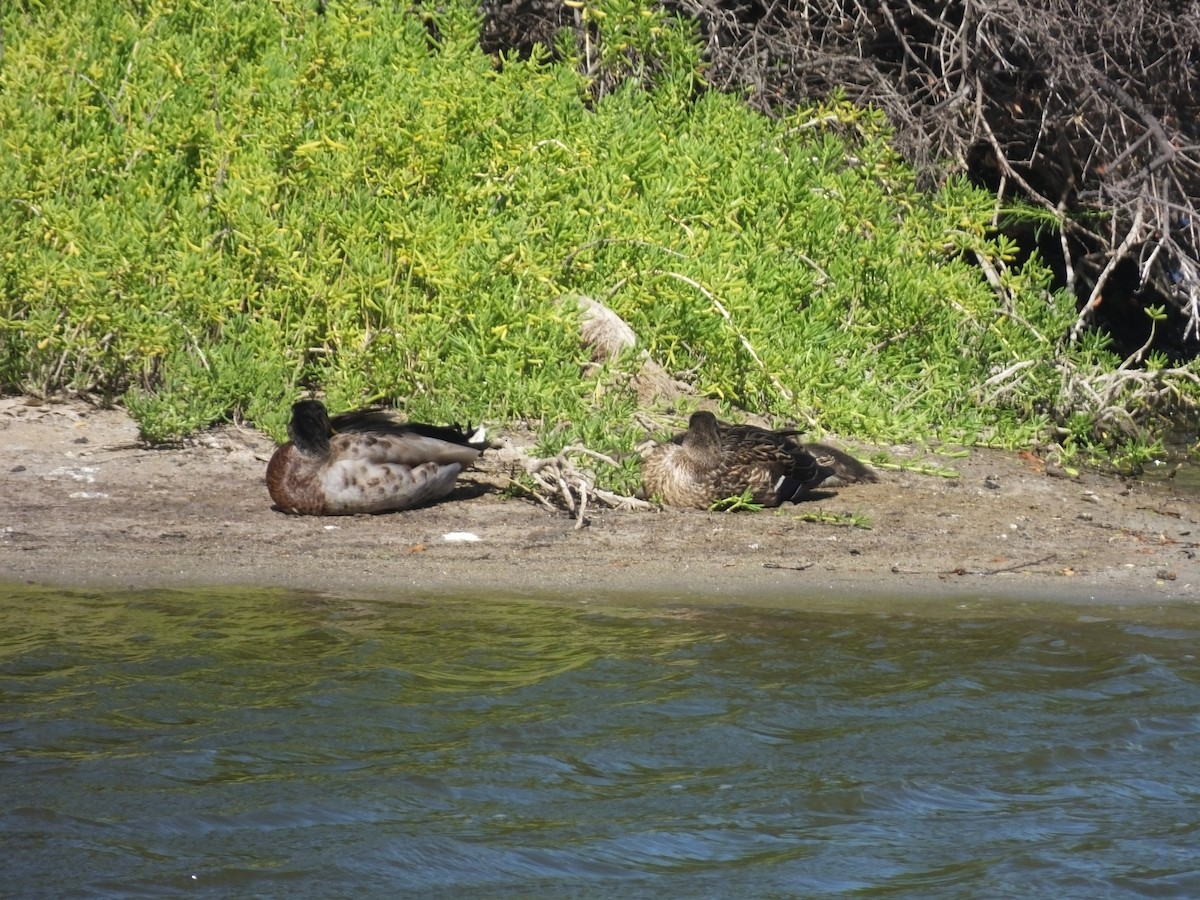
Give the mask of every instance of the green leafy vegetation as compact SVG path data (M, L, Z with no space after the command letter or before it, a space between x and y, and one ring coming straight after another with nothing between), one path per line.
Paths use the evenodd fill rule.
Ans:
M234 416L282 438L292 399L320 387L332 409L388 400L410 417L438 421L528 422L551 453L572 442L624 452L645 435L630 425L636 401L617 362L592 375L574 305L555 302L572 293L600 299L628 322L657 362L726 406L881 443L924 440L1021 446L1055 435L1071 448L1121 441L1135 456L1150 446L1066 389L1118 364L1097 336L1068 349L1063 337L1076 316L1069 297L1048 295L1049 274L1036 258L1018 266L1015 247L994 232L994 198L959 181L925 195L893 152L882 116L838 100L773 121L732 97L703 91L699 47L689 27L638 1L606 0L585 7L600 43L579 49L560 41L561 62L488 58L477 49L477 15L462 1L433 7L338 0L321 16L310 0L249 4L225 0L27 0L4 5L0 96L0 389L35 393L86 392L127 404L148 440L167 440ZM635 465L611 477L637 478Z
M709 512L762 511L764 506L753 501L753 493L751 489L747 489L743 494L720 499L709 506Z
M837 513L826 512L819 509L798 513L786 514L788 518L830 526L859 528L865 530L872 530L872 521L869 516L857 512Z

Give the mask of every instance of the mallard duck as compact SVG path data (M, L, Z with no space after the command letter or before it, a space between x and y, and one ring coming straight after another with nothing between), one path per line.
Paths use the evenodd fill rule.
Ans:
M271 498L283 512L304 515L341 515L395 511L427 504L450 493L460 471L477 460L487 445L480 432L471 437L458 428L398 422L379 409L349 411L330 419L323 403L314 399L294 403L288 431L291 440L276 450L267 466L266 481Z
M721 422L709 411L698 411L690 417L688 431L653 449L643 464L643 487L647 496L658 495L666 505L707 509L720 500L750 492L754 503L771 507L801 500L828 478L836 476L846 481L876 481L876 476L868 468L844 452L822 444L802 445L795 430L770 430L750 425L735 425Z

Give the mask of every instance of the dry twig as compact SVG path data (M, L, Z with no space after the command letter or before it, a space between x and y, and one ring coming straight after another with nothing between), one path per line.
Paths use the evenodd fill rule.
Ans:
M594 474L589 470L580 468L571 457L581 456L615 467L620 463L611 457L576 443L567 447L553 457L531 457L522 449L509 450L508 459L519 465L536 487L531 488L515 479L509 478L512 484L528 492L547 509L565 509L576 520L576 529L584 527L589 503L596 502L615 509L653 509L652 504L635 497L622 495L596 488Z

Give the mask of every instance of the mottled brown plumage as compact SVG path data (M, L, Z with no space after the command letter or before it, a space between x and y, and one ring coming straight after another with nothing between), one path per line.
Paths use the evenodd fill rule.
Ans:
M873 472L841 450L819 444L803 445L796 430L770 430L748 425L735 425L719 422L711 412L702 411L692 414L687 431L653 450L643 464L643 487L647 496L659 496L666 505L707 509L722 499L741 496L749 489L753 503L771 507L804 499L810 491L834 475L846 481L876 481Z
M452 491L458 473L477 459L485 446L456 428L397 422L381 410L361 410L343 413L330 420L323 404L315 399L295 403L289 429L290 441L277 449L269 462L266 479L271 498L282 512L305 515L337 515L386 512L411 508L435 501Z

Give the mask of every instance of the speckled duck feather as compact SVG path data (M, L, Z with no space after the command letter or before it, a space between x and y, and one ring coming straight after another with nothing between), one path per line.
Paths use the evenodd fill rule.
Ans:
M769 430L750 425L737 425L720 422L711 412L701 411L691 415L688 430L652 451L643 464L643 487L647 496L658 496L666 505L706 509L721 499L743 495L749 489L754 503L770 507L803 499L822 482L835 476L844 481L873 481L877 478L868 468L844 452L822 444L803 445L796 430Z
M271 498L281 511L302 515L340 515L389 512L421 506L442 498L454 488L458 474L478 459L486 444L479 435L469 436L459 428L399 422L380 409L350 411L331 418L321 401L308 400L295 403L289 429L290 441L276 450L267 467L266 481Z

